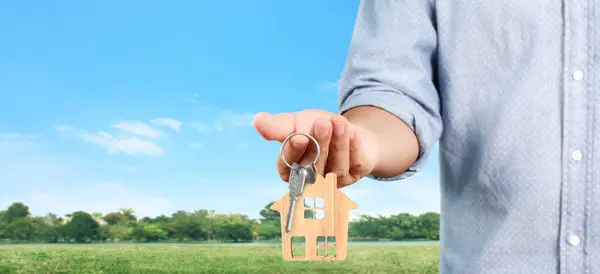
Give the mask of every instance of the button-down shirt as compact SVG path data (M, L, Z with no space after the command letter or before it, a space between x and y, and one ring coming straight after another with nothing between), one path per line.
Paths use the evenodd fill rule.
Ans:
M362 105L371 105L387 110L407 123L419 138L420 157L408 171L394 178L375 178L381 180L398 180L416 174L428 158L432 145L439 141L441 178L440 273L569 273L600 273L600 69L599 63L600 31L600 1L586 0L361 0L346 66L340 81L340 112Z

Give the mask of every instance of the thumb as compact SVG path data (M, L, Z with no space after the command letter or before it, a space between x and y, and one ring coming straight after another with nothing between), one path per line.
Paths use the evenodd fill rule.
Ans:
M270 141L275 140L281 142L283 142L284 139L295 131L295 113L286 113L280 114L275 116L268 113L260 112L255 115L252 123L257 132L265 139Z

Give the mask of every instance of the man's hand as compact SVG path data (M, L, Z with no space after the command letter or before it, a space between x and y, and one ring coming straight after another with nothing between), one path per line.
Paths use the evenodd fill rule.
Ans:
M317 141L320 148L320 154L316 166L318 173L324 175L331 172L337 174L339 188L350 185L369 174L374 168L379 155L377 138L366 128L354 125L348 121L345 117L322 110L306 110L298 112L273 115L259 112L254 118L253 124L258 133L267 140L275 140L281 143L289 135L297 132L312 135ZM288 163L296 162L302 165L313 162L317 152L315 145L306 136L296 135L287 142L283 152ZM277 158L277 170L283 180L288 182L290 170L278 153Z

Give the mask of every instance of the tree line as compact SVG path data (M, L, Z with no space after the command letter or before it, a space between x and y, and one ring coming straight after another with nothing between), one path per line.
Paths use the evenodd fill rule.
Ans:
M133 209L123 208L118 211L107 213L77 211L60 217L51 213L44 216L33 216L28 206L20 202L15 202L4 210L0 210L0 242L78 243L99 242L186 242L207 241L240 242L279 240L281 236L279 212L270 209L271 202L261 210L259 219L253 219L241 214L218 214L214 210L178 211L169 216L165 215L154 217L137 217ZM360 218L349 223L349 236L351 240L415 240L420 239L439 240L439 213L431 212L416 216L406 213L389 216L377 216L361 215Z

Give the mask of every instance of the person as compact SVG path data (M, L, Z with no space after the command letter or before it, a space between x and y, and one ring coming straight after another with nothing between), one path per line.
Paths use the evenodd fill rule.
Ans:
M258 113L254 121L255 129L267 140L281 141L292 132L309 133L317 139L322 149L317 168L319 172L335 172L339 177L339 187L350 185L365 177L386 181L400 181L419 172L429 157L433 145L439 142L441 207L440 250L439 273L600 273L600 85L599 78L600 12L600 1L534 1L512 0L484 1L463 0L447 1L425 0L361 0L345 67L340 80L339 114L317 109L278 114ZM299 135L290 141L284 152L289 161L310 162L316 154L306 137ZM283 180L288 180L289 168L278 159L277 168Z

